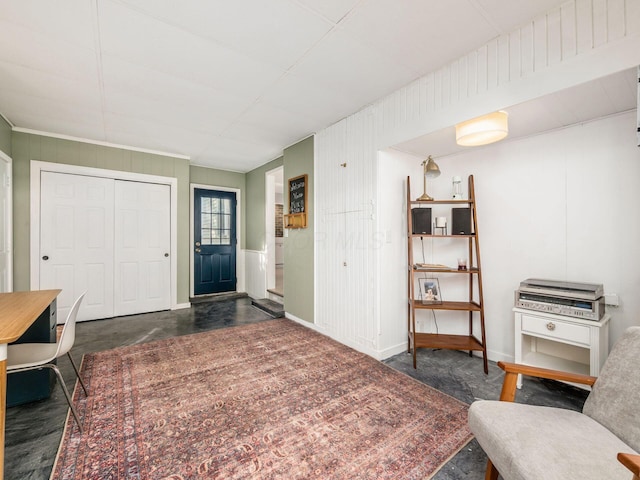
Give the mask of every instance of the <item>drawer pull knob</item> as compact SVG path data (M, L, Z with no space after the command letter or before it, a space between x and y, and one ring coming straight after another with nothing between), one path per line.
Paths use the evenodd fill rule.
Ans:
M556 327L556 326L553 322L549 322L548 324L547 322L546 328L550 331L554 331Z

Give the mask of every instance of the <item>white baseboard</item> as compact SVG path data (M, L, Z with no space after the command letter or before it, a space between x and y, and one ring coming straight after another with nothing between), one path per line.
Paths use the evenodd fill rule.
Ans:
M391 357L398 354L407 352L407 345L405 341L404 343L400 344L390 347L378 352L379 356L378 360L383 360Z
M302 325L323 334L325 333L320 329L314 323L306 321L287 312L285 312L285 318L286 318Z
M344 345L367 355L377 360L381 360L393 355L395 353L391 353L384 357L381 352L362 345L348 342L334 337L330 335L323 329L319 327L315 324L301 319L295 316L285 312L285 317L296 322L321 334L327 336ZM406 345L400 345L392 348L393 350L398 349L398 354L406 349ZM392 352L392 349L388 349L384 351L387 353Z
M191 303L190 302L186 302L186 303L177 304L173 306L172 306L171 310L185 309L191 307Z

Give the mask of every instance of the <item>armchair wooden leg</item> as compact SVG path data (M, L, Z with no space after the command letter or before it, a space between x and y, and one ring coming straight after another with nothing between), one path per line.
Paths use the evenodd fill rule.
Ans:
M498 478L499 473L495 467L492 463L490 459L487 462L487 466L485 476L485 480L497 480Z

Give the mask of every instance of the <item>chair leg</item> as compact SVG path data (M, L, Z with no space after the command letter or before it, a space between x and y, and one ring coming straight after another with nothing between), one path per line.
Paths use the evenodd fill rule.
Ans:
M485 480L497 480L498 478L499 473L498 471L492 463L490 459L488 459L487 464L487 466L485 476Z
M71 398L68 390L64 382L64 380L59 370L56 365L53 364L43 365L52 369L55 373L57 377L70 408L81 433L83 433L83 428L76 410Z
M84 391L86 397L87 396L88 398L88 391L79 372L79 370L76 365L70 353L71 352L67 352L67 355L74 369L78 379Z

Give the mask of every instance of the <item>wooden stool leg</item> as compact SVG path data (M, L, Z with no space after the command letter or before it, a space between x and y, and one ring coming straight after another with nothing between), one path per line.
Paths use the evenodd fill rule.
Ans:
M487 461L487 466L485 476L485 480L497 480L498 478L499 473L495 467L490 460Z

